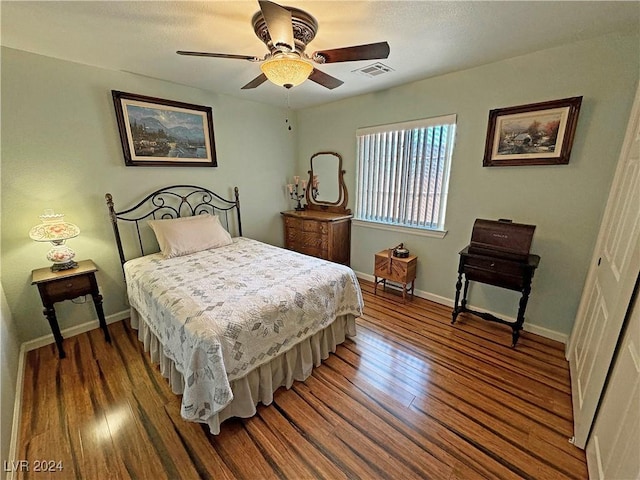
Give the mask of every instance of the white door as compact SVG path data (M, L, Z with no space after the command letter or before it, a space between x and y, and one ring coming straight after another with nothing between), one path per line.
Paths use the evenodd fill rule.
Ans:
M574 444L581 448L585 446L625 316L630 303L631 296L640 267L640 87L637 92L620 158L610 193L593 258L567 350L570 364L574 418Z
M586 452L589 472L591 480L623 479L640 479L640 308L640 300L637 296L635 303L613 371L607 385L604 398L587 445Z

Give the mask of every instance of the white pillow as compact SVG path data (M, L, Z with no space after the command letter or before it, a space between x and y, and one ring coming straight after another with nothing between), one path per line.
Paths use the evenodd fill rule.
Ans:
M232 243L231 237L221 224L218 217L206 214L187 217L182 217L174 219L151 220L147 222L154 232L164 258L170 258L197 252L202 250L224 246Z

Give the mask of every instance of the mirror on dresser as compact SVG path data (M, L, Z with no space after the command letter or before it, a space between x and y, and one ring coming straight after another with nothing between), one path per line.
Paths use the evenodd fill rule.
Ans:
M338 263L350 265L351 211L346 208L348 195L344 179L345 172L342 168L342 157L336 152L318 152L310 158L309 180L305 194L307 203L306 208L301 211L293 210L281 212L284 224L285 248Z
M347 188L344 182L344 175L345 171L342 168L342 158L338 153L332 152L319 152L311 156L310 164L308 188L306 194L306 199L309 209L314 210L321 210L339 213L351 213L346 207L348 200Z

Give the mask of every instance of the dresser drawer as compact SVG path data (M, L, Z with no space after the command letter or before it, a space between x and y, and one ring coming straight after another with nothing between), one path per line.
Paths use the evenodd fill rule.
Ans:
M286 228L289 229L298 229L302 230L302 220L300 219L289 217L284 217L284 223Z
M328 240L325 235L306 232L288 231L285 236L285 248L301 252L302 253L307 253L306 249L311 249L315 252L319 252L319 255L326 255L328 251ZM311 255L319 256L315 254L308 253Z
M303 232L299 237L299 243L307 246L313 248L317 249L326 250L328 246L327 240L326 236L319 233Z
M307 242L303 242L298 239L286 244L285 248L301 253L325 259L327 259L328 251L326 242L319 241Z
M299 233L296 229L287 228L285 231L285 246L289 249L292 245L296 244L299 237Z
M327 233L328 229L326 222L321 222L313 220L302 220L302 229L304 232L317 233Z
M506 261L494 258L481 256L467 256L463 269L465 275L468 280L476 281L518 291L523 288L524 268L519 262Z
M91 293L91 283L89 275L82 275L69 278L64 278L42 284L45 294L54 302L66 299L71 299Z
M502 260L494 258L479 256L469 256L466 260L465 267L484 270L488 272L499 272L508 275L522 276L523 272L523 267L516 262Z
M521 291L524 285L523 277L519 275L509 275L509 274L471 267L464 267L464 273L467 280L475 281L508 289L517 291Z

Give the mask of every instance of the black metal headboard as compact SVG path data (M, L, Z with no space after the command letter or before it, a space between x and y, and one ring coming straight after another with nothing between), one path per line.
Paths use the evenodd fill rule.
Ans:
M151 193L134 206L125 210L116 211L112 195L108 192L105 197L115 236L121 264L125 263L126 259L118 222L134 222L141 256L146 254L140 229L140 223L147 220L174 218L197 215L207 213L219 216L221 221L228 231L233 234L229 214L234 208L236 212L236 230L238 236L242 236L242 227L240 211L239 192L238 187L234 188L235 200L228 200L206 188L192 185L176 185L162 188Z

